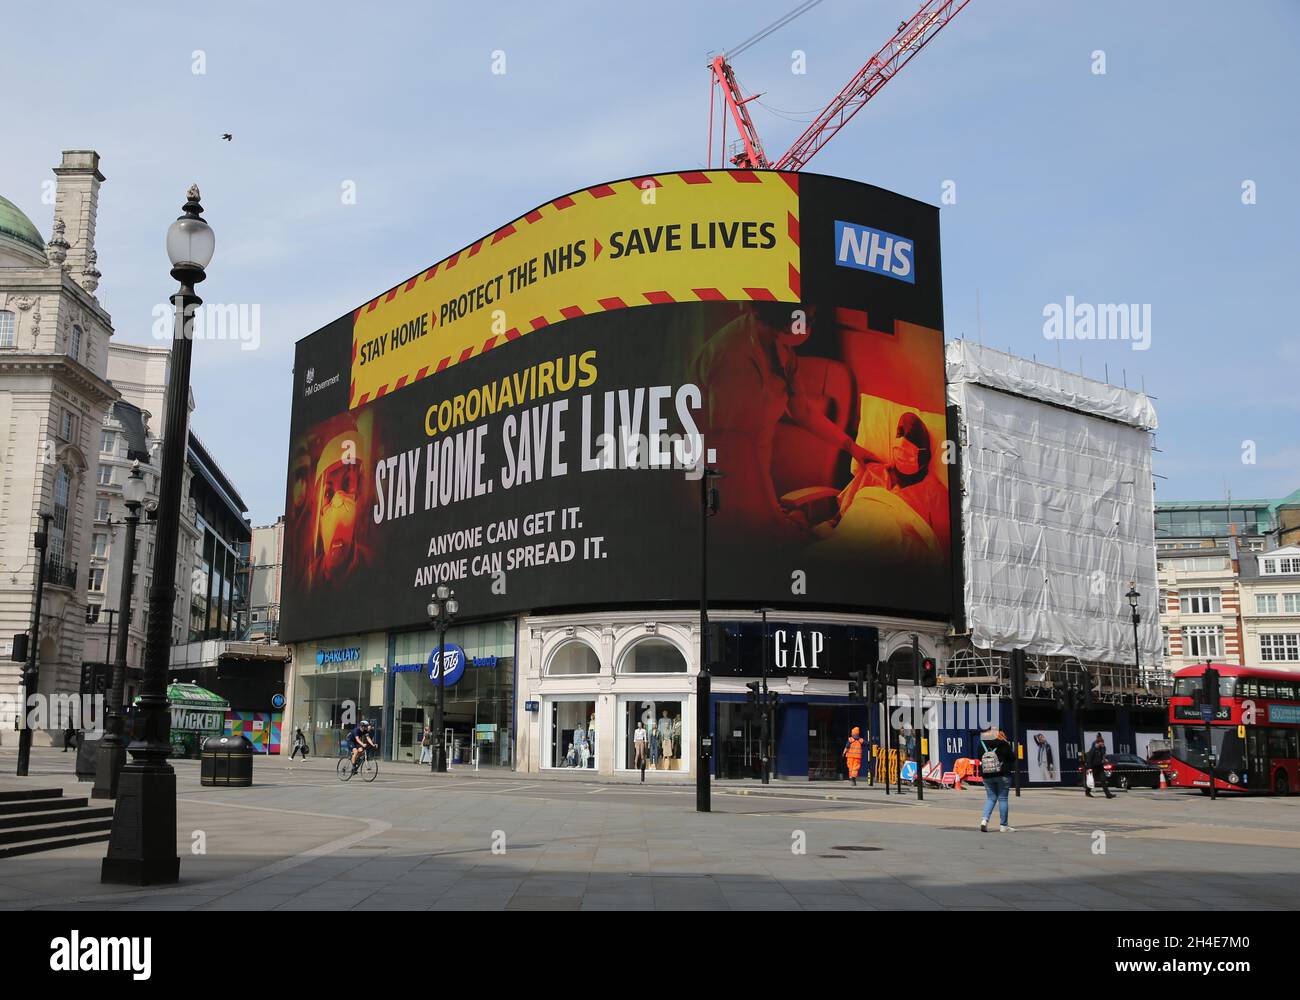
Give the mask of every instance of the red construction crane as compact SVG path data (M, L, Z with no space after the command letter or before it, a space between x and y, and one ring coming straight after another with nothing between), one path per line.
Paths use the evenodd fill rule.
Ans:
M971 0L926 0L912 17L900 24L896 33L856 74L820 113L785 153L774 162L768 160L746 106L760 94L743 97L726 55L716 56L711 62L712 86L721 86L732 119L744 144L744 150L731 158L736 168L798 171L946 25L968 4ZM737 48L746 47L810 8L817 0L805 4ZM710 116L710 167L712 158L712 105ZM725 162L725 117L723 136Z

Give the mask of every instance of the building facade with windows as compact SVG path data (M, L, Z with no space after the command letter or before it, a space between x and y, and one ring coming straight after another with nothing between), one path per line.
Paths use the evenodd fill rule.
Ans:
M282 515L274 524L253 527L251 535L249 609L247 632L249 639L275 640L278 636L279 615L283 573L284 520Z
M1265 667L1300 671L1300 545L1292 545L1259 553L1242 555L1240 580L1243 630L1243 666Z
M1241 606L1237 580L1236 564L1228 545L1212 548L1167 549L1160 552L1158 560L1162 635L1167 665L1173 671L1209 659L1219 662L1240 663L1242 641L1239 611Z
M95 231L101 173L98 154L88 150L65 150L55 173L52 234L48 242L16 204L0 196L0 692L11 706L21 704L21 665L9 660L14 636L31 628L37 568L33 537L46 513L50 518L38 657L41 694L77 694L81 681L97 493L99 432L104 414L120 396L107 377L107 352L113 332L112 319L95 296L101 275L96 266ZM17 740L18 717L0 718L0 744ZM36 733L37 743L49 740L49 733Z
M1276 652L1272 647L1271 628L1285 628L1286 582L1270 581L1263 567L1272 567L1275 575L1291 565L1288 549L1278 549L1280 540L1291 536L1300 520L1300 491L1278 500L1168 501L1158 504L1155 510L1162 641L1171 670L1210 660L1249 666L1286 665L1271 657L1287 654L1285 631Z

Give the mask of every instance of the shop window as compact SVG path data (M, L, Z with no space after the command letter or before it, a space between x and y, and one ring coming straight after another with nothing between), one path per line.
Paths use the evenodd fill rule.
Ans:
M550 702L549 766L559 768L577 768L596 769L600 743L596 734L595 715L596 709L594 701L572 700L558 700Z
M677 647L667 640L656 638L649 638L638 642L625 652L622 658L619 672L625 674L633 673L645 674L686 673L688 669L686 659Z
M546 672L548 676L564 676L598 674L600 670L600 661L595 651L585 642L575 640L564 643L552 656Z
M655 700L638 698L625 702L626 738L621 766L638 771L644 758L646 770L684 770L689 769L682 759L683 722L683 703L679 700Z

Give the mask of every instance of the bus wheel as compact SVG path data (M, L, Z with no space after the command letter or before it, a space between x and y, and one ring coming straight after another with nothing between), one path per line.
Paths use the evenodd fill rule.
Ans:
M1278 771L1274 779L1273 787L1274 793L1280 796L1285 796L1289 794L1289 783L1286 774L1282 771Z

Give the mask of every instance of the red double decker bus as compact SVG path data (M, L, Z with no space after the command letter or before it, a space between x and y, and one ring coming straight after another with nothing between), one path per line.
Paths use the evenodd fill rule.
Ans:
M1220 703L1207 729L1199 699L1205 665L1190 666L1177 672L1169 709L1171 757L1167 778L1173 787L1198 788L1208 795L1212 780L1219 791L1289 794L1300 791L1300 673L1211 663L1220 674Z

